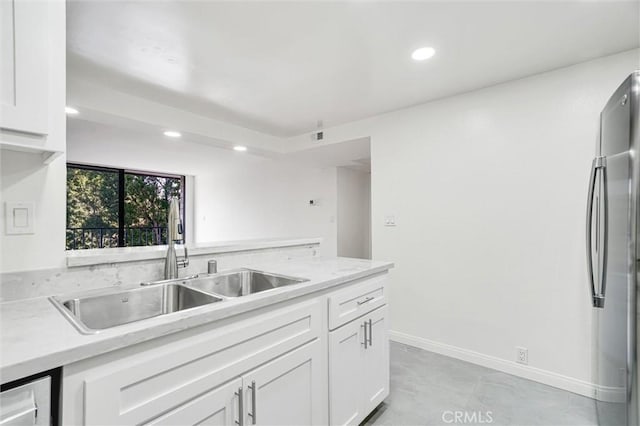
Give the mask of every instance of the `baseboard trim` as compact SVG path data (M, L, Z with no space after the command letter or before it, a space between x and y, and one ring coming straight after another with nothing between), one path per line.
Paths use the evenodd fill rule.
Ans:
M503 372L578 394L592 398L606 399L602 393L603 389L593 383L589 382L530 366L521 364L462 348L391 330L388 335L392 341L419 348Z

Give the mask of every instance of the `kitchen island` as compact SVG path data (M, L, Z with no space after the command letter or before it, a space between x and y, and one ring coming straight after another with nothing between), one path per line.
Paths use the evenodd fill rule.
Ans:
M391 263L357 259L312 257L273 263L247 263L246 268L308 279L302 283L198 307L103 330L95 334L81 334L45 296L0 304L1 326L0 372L3 383L48 369L62 367L62 415L64 424L173 424L194 423L218 415L224 423L274 423L341 424L359 422L388 395L388 329L386 283ZM282 406L299 399L293 412ZM287 402L281 398L296 398Z

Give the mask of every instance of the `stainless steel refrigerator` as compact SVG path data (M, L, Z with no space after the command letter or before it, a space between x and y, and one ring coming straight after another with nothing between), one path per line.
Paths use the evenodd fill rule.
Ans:
M595 315L594 328L595 352L594 375L596 387L596 406L599 424L605 426L638 425L637 314L638 257L640 253L639 223L640 159L640 71L636 71L627 78L613 94L600 114L600 134L590 174L587 213L587 261L592 303Z

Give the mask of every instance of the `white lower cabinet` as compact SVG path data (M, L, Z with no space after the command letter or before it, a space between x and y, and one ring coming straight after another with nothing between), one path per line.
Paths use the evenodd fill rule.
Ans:
M134 425L153 424L176 425L213 424L243 425L258 424L326 424L327 387L326 358L326 340L322 337L325 300L317 299L292 305L231 323L223 327L194 329L146 342L63 367L63 425Z
M194 327L186 327L182 331L108 352L64 366L62 382L62 425L156 425L177 426L190 425L267 426L348 425L360 423L389 394L389 357L387 308L383 275L345 285L338 290L301 300L282 303L278 306ZM336 327L331 331L331 311L334 315Z
M183 425L291 425L321 425L323 407L320 395L321 369L319 365L322 355L319 341L315 340L252 371L212 390L199 397L180 406L168 413L146 424L170 426Z
M389 395L389 355L387 309L385 305L330 332L329 343L329 369L330 425L348 425L359 424L377 406Z

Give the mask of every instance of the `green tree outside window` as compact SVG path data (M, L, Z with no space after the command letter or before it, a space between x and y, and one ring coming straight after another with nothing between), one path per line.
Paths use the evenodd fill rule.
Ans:
M170 198L177 196L184 206L184 176L165 175L75 164L67 164L67 233L66 246L67 250L127 246L138 246L166 244L166 225ZM184 224L184 208L182 209L183 219Z

